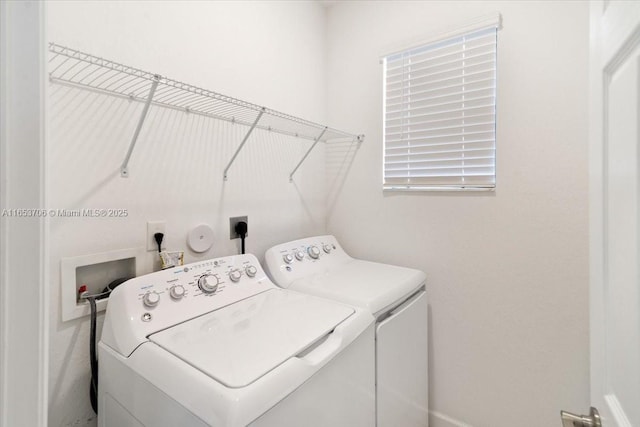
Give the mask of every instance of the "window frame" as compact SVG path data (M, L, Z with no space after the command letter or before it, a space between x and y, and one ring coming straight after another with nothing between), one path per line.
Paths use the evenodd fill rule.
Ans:
M398 49L391 50L387 53L380 56L380 62L382 66L382 116L383 147L382 156L382 186L384 192L401 192L408 191L412 192L449 191L495 191L497 179L496 163L497 155L497 82L498 32L502 27L500 14L495 14L487 17L480 18L471 23L457 29L429 39L408 43ZM461 182L453 183L449 182L445 183L430 182L438 179L430 180L429 176L424 176L415 183L411 183L410 163L419 155L414 153L414 158L408 153L405 167L401 171L407 171L407 183L398 183L400 177L388 177L389 167L387 151L388 140L387 127L388 114L387 107L387 59L392 58L397 59L403 55L407 55L417 52L426 52L439 46L446 46L449 42L485 31L489 32L485 37L492 36L491 29L495 30L495 54L493 65L493 93L492 104L488 107L494 110L489 113L484 113L484 116L492 115L492 120L486 126L493 125L492 129L484 132L492 134L491 146L483 150L487 152L492 152L492 157L482 157L491 161L491 165L480 164L490 170L486 180L481 179L475 183L464 183L465 173L455 174L453 180L460 179ZM420 159L427 159L434 153L419 154ZM424 170L429 169L429 165L423 160ZM395 141L395 145L403 142L401 137L400 141ZM408 117L401 108L403 113L402 118ZM400 93L404 93L403 85ZM463 146L462 150L468 150ZM389 180L395 178L395 182ZM401 125L407 127L411 125Z

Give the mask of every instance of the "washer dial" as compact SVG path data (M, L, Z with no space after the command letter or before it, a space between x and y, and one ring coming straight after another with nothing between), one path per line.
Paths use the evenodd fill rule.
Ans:
M283 260L286 262L284 263L291 264L289 263L293 262L293 256L290 254L286 254L284 255L283 256Z
M295 258L300 261L302 261L305 255L304 251L302 250L297 250L295 254Z
M248 277L255 277L255 276L257 273L257 269L256 267L252 265L249 265L245 267L245 272Z
M229 278L234 282L238 282L241 278L241 274L240 270L234 269L229 272Z
M310 246L307 251L311 258L316 259L318 259L320 254L320 251L317 246Z
M324 244L323 247L324 252L328 254L331 252L332 248L329 244Z
M143 297L143 304L147 307L151 308L157 306L160 300L160 295L155 291L147 291Z
M204 294L210 294L214 293L217 289L219 284L219 280L217 276L210 274L203 274L198 280L198 286Z
M180 300L185 294L185 289L183 285L175 285L170 288L170 296L175 300Z

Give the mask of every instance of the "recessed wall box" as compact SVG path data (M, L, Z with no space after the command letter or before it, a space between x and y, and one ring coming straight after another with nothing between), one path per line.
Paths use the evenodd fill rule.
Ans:
M87 285L88 294L98 294L113 280L123 277L134 277L144 273L141 271L143 248L133 248L61 259L61 280L62 320L67 321L86 316L90 314L89 304L85 301L78 301L78 290L83 284ZM97 311L105 310L108 299L97 300Z

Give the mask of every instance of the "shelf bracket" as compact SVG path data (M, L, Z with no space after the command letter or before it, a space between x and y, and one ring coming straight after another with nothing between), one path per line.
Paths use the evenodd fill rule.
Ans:
M149 108L154 96L157 87L160 80L160 75L154 75L154 78L152 82L151 87L142 112L135 130L126 155L124 160L120 168L121 176L125 178L129 176L128 167L128 163L129 161L137 141L140 132L147 115Z
M227 173L229 169L242 149L251 134L257 125L262 116L265 112L265 107L262 107L258 115L245 136L224 170L223 177L224 181L227 181Z
M299 162L294 169L290 174L289 178L289 182L292 183L293 181L293 176L298 169L301 165L306 159L310 153L321 139L325 132L327 131L328 127L324 127L324 128L317 138L315 138L314 142L310 148L307 151L303 157Z

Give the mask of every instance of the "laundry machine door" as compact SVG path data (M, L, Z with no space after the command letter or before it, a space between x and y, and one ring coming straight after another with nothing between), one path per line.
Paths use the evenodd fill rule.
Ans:
M354 341L300 387L248 426L251 427L375 427L374 338L375 331L373 323ZM314 359L313 351L306 358Z
M427 322L427 299L425 291L421 291L392 311L390 315L377 325L376 340L376 369L377 427L424 427L428 426Z

